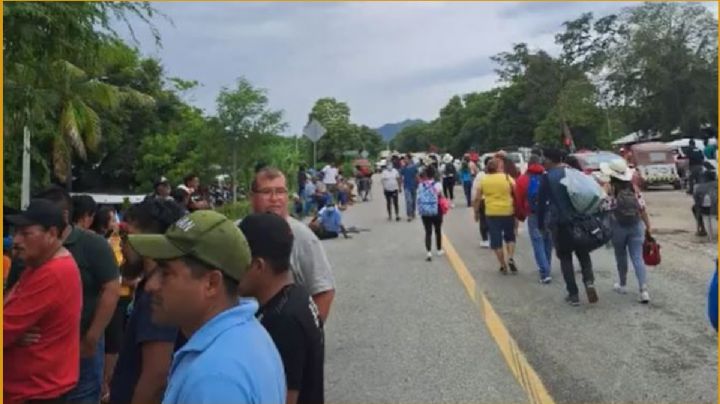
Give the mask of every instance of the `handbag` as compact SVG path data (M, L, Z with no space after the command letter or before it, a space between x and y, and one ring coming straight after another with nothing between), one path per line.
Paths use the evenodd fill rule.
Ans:
M446 215L448 212L450 208L450 204L447 198L441 197L439 197L438 204L439 210L441 215Z
M587 251L592 251L606 244L612 238L612 231L607 222L598 215L577 215L570 220L569 225L569 231L571 240L575 248Z
M648 233L646 233L645 238L643 245L643 259L645 264L649 266L655 266L659 265L661 261L660 246L654 238Z

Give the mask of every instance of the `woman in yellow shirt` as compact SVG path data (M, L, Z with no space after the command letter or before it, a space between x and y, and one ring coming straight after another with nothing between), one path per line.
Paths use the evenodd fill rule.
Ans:
M485 211L490 239L490 247L495 253L500 264L501 273L506 274L509 268L510 272L517 273L517 268L513 259L514 255L516 237L513 198L513 191L515 184L513 178L498 170L498 161L494 159L488 163L487 173L480 182L477 195L485 200ZM507 255L503 249L503 241L507 249ZM477 213L475 219L479 220Z

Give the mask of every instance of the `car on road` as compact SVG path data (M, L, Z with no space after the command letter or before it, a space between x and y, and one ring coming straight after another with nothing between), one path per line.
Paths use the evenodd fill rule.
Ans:
M621 156L615 153L607 151L590 151L586 152L577 152L570 155L577 158L583 171L587 174L597 174L600 170L600 164L604 162L609 162L618 159L623 159Z
M639 185L642 189L646 189L650 186L665 185L670 185L677 189L681 189L681 180L678 173L671 147L663 143L655 142L649 142L645 143L639 143L631 146L630 164L635 168Z

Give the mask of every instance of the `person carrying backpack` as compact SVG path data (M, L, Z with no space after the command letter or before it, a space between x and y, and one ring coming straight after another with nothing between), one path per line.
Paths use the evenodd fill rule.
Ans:
M600 168L602 173L610 177L609 207L613 232L612 241L614 247L619 279L614 286L615 291L622 294L626 293L627 274L628 270L627 257L629 253L637 278L640 296L639 301L644 304L649 303L650 299L647 284L645 264L643 258L643 245L645 238L651 236L651 227L644 199L632 182L633 173L626 164L625 160L619 159L610 162L601 164Z
M539 201L537 210L538 228L550 228L553 244L558 258L568 294L565 301L572 306L580 306L579 291L576 281L572 256L574 252L580 263L583 281L589 303L595 303L599 300L594 283L594 276L589 248L575 244L573 237L573 220L581 213L573 206L567 187L562 183L566 178L566 170L574 170L562 164L563 158L563 152L558 149L548 149L543 152L545 158L546 180L541 182Z
M552 250L552 244L550 233L544 228L539 228L537 215L539 202L540 186L545 177L545 170L541 163L541 158L537 155L531 155L528 162L528 168L526 172L518 178L515 190L516 206L518 207L519 219L527 218L527 225L534 253L535 260L538 268L541 283L548 284L552 281L550 274L551 270Z
M442 188L439 182L435 180L435 167L429 164L423 171L420 183L417 192L417 203L418 213L421 217L425 232L426 261L432 261L431 245L432 231L435 230L437 254L439 256L445 255L442 246L442 235L441 231L442 223L442 213L440 207L440 200L442 197Z
M471 193L473 181L473 177L468 160L464 160L461 167L460 173L460 177L465 195L468 207L471 207L472 197Z
M698 183L703 170L703 163L705 159L704 151L697 147L695 142L692 138L688 143L689 151L687 152L689 168L688 185L687 194L692 195L694 189L694 185Z

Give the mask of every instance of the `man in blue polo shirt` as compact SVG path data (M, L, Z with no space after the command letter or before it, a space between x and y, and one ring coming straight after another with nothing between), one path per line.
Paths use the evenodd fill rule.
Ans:
M130 235L128 241L139 255L154 259L158 264L158 269L148 277L146 289L152 296L152 319L154 323L178 326L189 341L174 355L163 404L183 403L245 403L268 404L284 403L286 396L285 374L280 356L271 338L255 317L258 307L257 300L238 299L238 283L248 271L251 258L248 243L240 230L225 216L211 210L200 210L180 219L162 235Z
M417 196L416 193L418 186L418 167L414 162L411 154L408 154L406 158L406 165L399 171L403 179L403 187L405 191L405 196L407 219L408 221L412 221L415 217L416 213L416 207L415 205Z

